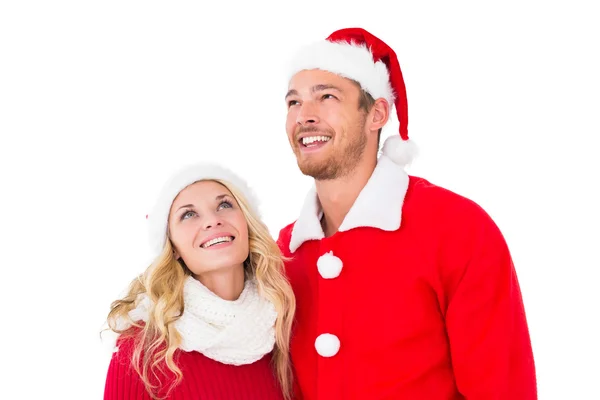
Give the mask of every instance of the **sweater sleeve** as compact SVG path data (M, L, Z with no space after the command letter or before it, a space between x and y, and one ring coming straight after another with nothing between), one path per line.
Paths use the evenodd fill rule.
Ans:
M514 266L504 238L492 219L481 209L476 206L466 213L459 213L463 224L448 233L445 252L449 273L445 282L447 297L446 324L450 344L451 356L458 391L468 400L533 400L537 398L535 370L531 344L521 293Z
M109 365L105 387L104 400L151 400L140 377L131 364L131 358L133 351L134 338L129 338L118 341L118 350L113 355Z

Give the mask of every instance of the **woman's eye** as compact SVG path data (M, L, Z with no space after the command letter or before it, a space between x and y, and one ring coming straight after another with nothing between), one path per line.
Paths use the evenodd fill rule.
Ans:
M290 100L292 101L288 101L288 107L290 107L298 104L298 101L294 100Z
M326 99L335 99L336 97L330 94L326 94L321 98Z
M220 203L218 208L219 210L225 208L231 208L233 207L231 203L227 201L222 201L224 202Z
M188 211L182 215L181 219L183 220L188 219L194 216L195 214L196 213L192 211Z

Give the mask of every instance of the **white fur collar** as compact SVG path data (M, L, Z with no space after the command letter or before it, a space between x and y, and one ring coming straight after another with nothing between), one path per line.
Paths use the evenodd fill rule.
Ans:
M402 167L396 164L384 155L381 155L372 175L359 195L340 226L339 231L343 232L360 227L372 227L387 231L395 231L401 226L402 207L408 187L409 179L408 175ZM324 236L320 221L323 213L314 185L308 193L299 217L294 225L289 246L291 253L295 252L306 240L321 240Z

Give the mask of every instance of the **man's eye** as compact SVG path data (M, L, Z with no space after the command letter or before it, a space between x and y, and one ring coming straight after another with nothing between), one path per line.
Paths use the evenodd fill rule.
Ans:
M324 99L335 99L336 97L331 94L326 94L321 97Z
M290 107L298 104L298 101L294 100L290 100L289 102L288 100L288 107Z

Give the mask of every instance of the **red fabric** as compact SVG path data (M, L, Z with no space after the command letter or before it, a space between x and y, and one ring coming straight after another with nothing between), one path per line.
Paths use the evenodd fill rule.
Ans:
M208 358L197 352L186 352L178 350L175 355L177 363L183 373L183 381L172 390L167 399L176 400L282 400L283 397L271 366L271 356L266 356L253 364L238 366L226 365ZM131 357L133 350L133 337L119 341L119 351L114 354L108 369L104 398L106 400L150 400L151 396L147 393L139 376L131 366ZM172 377L163 377L163 390L158 393L163 397Z
M471 201L419 178L411 177L403 208L402 225L398 231L388 232L373 228L357 228L320 240L307 241L293 254L288 250L293 224L280 232L279 244L285 256L293 257L286 266L297 300L296 323L291 345L291 354L304 400L369 399L485 400L532 400L537 398L534 362L522 299L517 278L506 243L500 231L485 211ZM327 280L320 277L316 265L318 257L330 251L342 260L343 268L339 277ZM341 347L337 354L329 358L319 357L314 346L315 340L322 332L339 336Z
M390 78L390 84L395 94L395 103L400 129L400 135L403 140L408 140L408 114L407 97L405 85L401 69L396 54L393 49L380 39L373 35L369 32L361 28L345 28L332 33L326 40L333 42L341 42L354 43L360 45L366 45L373 55L374 62L382 61L386 65Z

